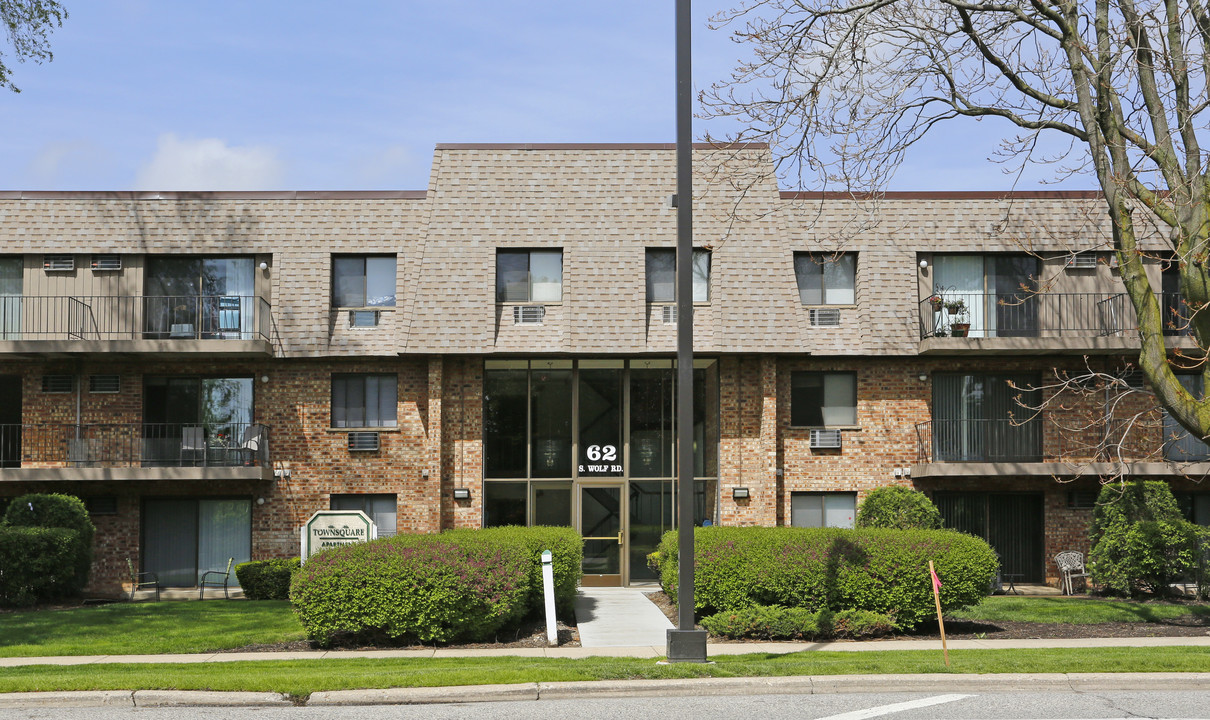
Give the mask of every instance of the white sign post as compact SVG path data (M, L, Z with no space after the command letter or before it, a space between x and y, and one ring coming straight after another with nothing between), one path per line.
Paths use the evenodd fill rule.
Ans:
M363 511L317 511L301 529L301 547L300 554L301 562L305 563L311 555L329 548L376 539L377 535L377 526Z
M555 647L558 643L554 598L552 552L546 549L541 555L543 584L548 644Z

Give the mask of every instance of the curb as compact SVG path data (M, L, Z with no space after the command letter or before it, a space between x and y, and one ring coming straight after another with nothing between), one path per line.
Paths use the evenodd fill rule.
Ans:
M917 694L1047 692L1142 691L1201 691L1210 685L1210 673L948 674L852 675L595 681L326 691L313 693L305 703L296 703L279 693L139 690L0 693L0 708L133 706L138 707L258 707L303 705L309 707L447 704L458 703L649 697L796 694L912 693Z

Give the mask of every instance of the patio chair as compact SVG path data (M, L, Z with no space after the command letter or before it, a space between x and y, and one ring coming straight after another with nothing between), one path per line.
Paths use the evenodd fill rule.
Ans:
M207 571L202 574L199 580L199 600L204 599L204 590L208 587L216 588L221 586L224 591L224 597L229 600L228 588L229 576L230 576L233 563L233 558L229 558L225 571L213 570Z
M259 456L262 445L264 441L264 426L259 424L250 424L244 429L238 450L243 451L243 459L245 465L251 465L258 464L254 462Z
M202 426L186 426L182 428L181 447L181 461L183 466L187 458L195 462L205 465L206 453L204 430Z
M136 572L133 565L131 558L127 557L126 561L131 581L131 587L128 600L133 601L136 590L150 588L154 589L156 602L160 600L160 586L158 576L155 572Z
M1074 595L1073 581L1076 578L1088 578L1089 576L1086 570L1083 553L1076 551L1064 551L1055 556L1055 561L1061 575L1061 588L1065 595Z

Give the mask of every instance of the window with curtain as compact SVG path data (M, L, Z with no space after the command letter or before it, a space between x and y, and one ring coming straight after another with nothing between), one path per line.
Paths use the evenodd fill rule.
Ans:
M496 302L559 302L561 298L562 268L562 250L510 250L498 249L496 261Z
M801 302L805 305L850 305L855 303L855 277L856 253L817 253L795 252L794 257L794 269Z
M391 307L396 306L396 256L337 255L332 257L332 306L338 308Z
M251 560L251 500L247 498L181 498L177 499L151 499L144 502L141 556L143 571L156 572L162 585L173 587L196 587L201 574L209 570L225 570L229 557L234 559L233 565Z
M822 372L792 371L791 376L791 425L795 427L819 427L850 426L856 424L856 374L849 372Z
M13 257L0 257L0 340L13 340L20 339L21 335L22 302L23 286L23 259L19 256Z
M647 248L646 253L646 302L676 302L676 250L671 248ZM693 265L692 274L693 280L692 301L696 303L709 302L709 285L711 258L710 251L698 248L693 251Z
M791 492L791 527L826 527L853 528L856 509L856 493L848 492Z
M397 532L397 496L393 494L333 494L330 499L330 510L345 510L362 511L376 524L379 538L394 536Z
M331 416L332 428L397 427L397 376L392 374L333 374L332 379Z
M146 331L149 337L221 339L251 339L254 335L256 306L254 258L245 256L201 257L170 257L148 256L144 282Z
M934 254L933 259L933 293L941 296L946 302L961 300L966 309L957 315L939 314L942 322L969 322L968 337L1037 337L1039 296L1034 292L1039 272L1039 262L1036 256L1016 253L993 254Z
M1182 426L1164 410L1163 414L1164 456L1166 460L1178 462L1205 461L1210 459L1210 445L1204 440L1192 434ZM1184 388L1196 398L1203 398L1202 377L1198 375L1181 374L1176 376Z
M1023 374L1009 375L936 373L933 377L932 437L934 462L1038 462L1042 455L1041 423L1037 420L1027 421L1032 413L1025 406L1037 406L1039 391L1028 389L1038 384L1038 376Z

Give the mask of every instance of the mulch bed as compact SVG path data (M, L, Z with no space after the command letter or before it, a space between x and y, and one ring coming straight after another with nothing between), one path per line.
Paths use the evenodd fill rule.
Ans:
M1189 614L1162 622L1131 622L1084 624L999 621L984 621L946 620L946 639L1056 639L1146 637L1202 637L1210 635L1210 617ZM941 639L937 623L933 621L922 625L912 632L888 636L883 640L906 639ZM677 624L676 607L664 592L647 593L648 598L661 609L671 622ZM876 642L879 640L868 640L862 642Z

